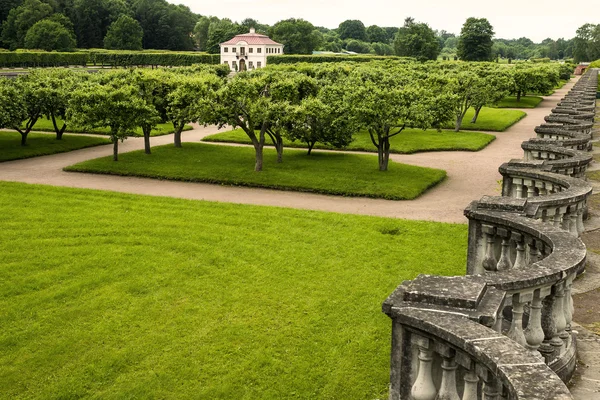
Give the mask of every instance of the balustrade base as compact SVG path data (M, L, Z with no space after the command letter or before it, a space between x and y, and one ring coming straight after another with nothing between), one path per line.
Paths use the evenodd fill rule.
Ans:
M571 337L570 344L565 353L564 353L558 358L551 362L549 366L560 378L563 382L568 383L572 378L575 372L577 364L577 345L576 334L572 332Z

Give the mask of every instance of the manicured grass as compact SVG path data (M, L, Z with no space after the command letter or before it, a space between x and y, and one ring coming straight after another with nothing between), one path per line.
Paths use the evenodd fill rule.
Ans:
M68 125L67 128L67 132L74 133L89 133L109 135L111 129L107 128L102 128L86 129L79 127ZM54 132L52 121L46 118L40 118L34 126L33 131ZM151 132L151 136L160 136L173 133L174 129L171 123L157 124L157 128ZM141 128L136 128L134 136L142 137L143 133ZM190 130L193 128L189 125L185 125L184 131ZM61 127L64 121L57 119L58 126Z
M171 145L153 147L152 155L147 155L140 151L121 154L118 162L112 161L112 156L83 162L64 169L68 171L88 172L121 175L149 177L153 178L270 188L283 190L304 191L338 195L371 197L398 200L415 198L445 178L445 171L412 166L390 162L388 172L378 172L377 158L373 156L342 153L330 153L317 152L308 157L304 151L288 150L284 152L282 164L276 164L276 152L272 149L264 149L264 169L261 173L254 172L254 149L249 147L222 146L198 143L186 143L183 148L176 148Z
M342 399L386 399L389 379L390 321L381 311L381 303L401 282L421 274L463 275L467 240L467 226L252 206L247 206L0 182L0 255L0 399L94 398L115 399Z
M520 101L517 101L517 96L508 96L494 106L500 108L535 108L543 101L542 97L535 96L531 96L521 97Z
M21 146L21 136L18 132L0 131L0 162L5 161L28 158L39 156L65 152L83 148L111 143L108 139L104 138L75 135L64 135L62 140L56 140L55 135L39 133L29 133L26 146Z
M408 154L429 151L450 151L454 150L477 151L482 149L494 140L496 136L478 132L456 132L445 131L439 132L432 130L407 129L400 134L390 139L391 146L390 153ZM242 129L236 129L231 131L216 134L205 137L202 141L211 142L224 142L250 144L252 143ZM369 134L365 132L361 132L355 135L354 141L343 150L377 152L376 148L372 143ZM307 148L306 143L284 139L284 147ZM335 150L334 147L317 143L314 148ZM272 146L271 142L267 139L267 144Z
M470 122L474 115L474 109L469 109L464 118L461 129L466 130L477 130L501 132L505 131L507 129L522 119L527 115L525 112L518 110L510 110L484 107L480 113L477 122L473 124ZM454 127L454 121L445 125L444 127L449 129Z

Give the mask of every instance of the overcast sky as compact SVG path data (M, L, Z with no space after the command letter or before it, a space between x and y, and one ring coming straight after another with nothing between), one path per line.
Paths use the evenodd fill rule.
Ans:
M459 34L462 25L468 17L487 18L494 28L497 38L512 38L527 37L535 42L539 42L548 37L555 39L562 38L568 39L575 36L576 29L585 23L600 23L600 0L591 0L579 3L574 1L542 0L413 0L409 1L403 0L269 0L168 0L174 3L182 3L190 7L195 13L240 21L246 18L254 18L260 22L271 25L280 20L290 18L302 18L317 26L335 28L345 19L359 19L367 26L371 25L388 26L401 26L405 18L409 16L420 22L424 22L434 29L447 31Z

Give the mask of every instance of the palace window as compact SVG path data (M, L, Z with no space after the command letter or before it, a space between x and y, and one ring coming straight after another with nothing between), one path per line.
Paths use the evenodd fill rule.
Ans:
M262 48L257 48L257 53L262 53Z
M249 47L249 53L253 53L253 48L251 47Z
M261 68L261 61L258 61L257 64L257 68Z
M223 49L226 54L228 51L228 47L224 47Z

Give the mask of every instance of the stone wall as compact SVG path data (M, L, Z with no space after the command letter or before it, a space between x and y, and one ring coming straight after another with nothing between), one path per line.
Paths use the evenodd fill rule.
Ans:
M383 303L383 310L392 320L392 340L390 386L390 398L394 400L549 399L573 399L566 386L576 367L576 333L571 330L573 308L571 289L573 281L585 268L586 249L580 238L587 213L587 199L593 190L584 177L592 158L590 154L599 70L591 70L585 74L545 120L545 124L535 129L537 137L523 143L524 156L523 160L511 160L499 167L503 178L502 197L487 196L470 204L464 214L469 220L467 275L463 277L418 276L415 280L403 282Z

